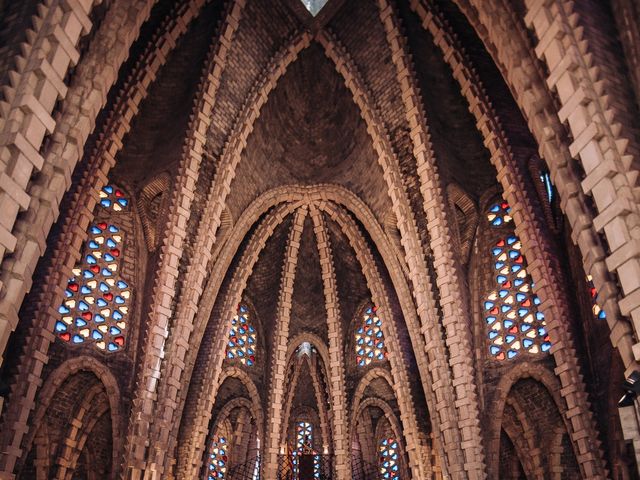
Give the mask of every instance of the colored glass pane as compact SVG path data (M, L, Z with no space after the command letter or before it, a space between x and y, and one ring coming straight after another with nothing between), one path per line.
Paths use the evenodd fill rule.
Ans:
M600 319L606 319L606 314L604 310L597 304L598 293L593 283L592 275L587 275L586 279L587 279L592 305L592 311L595 316Z
M526 261L521 251L522 246L518 237L509 228L508 235L498 240L490 249L495 289L488 294L483 303L483 313L488 329L489 351L492 357L498 360L513 359L523 352L534 354L548 351L552 346L546 328L544 314L537 309L541 301L533 292L533 282L526 268ZM502 226L507 223L506 214L510 210L505 202L489 209L498 215L497 207L503 213L501 217L487 218L491 225ZM496 218L503 218L499 224L494 223Z
M357 329L355 336L355 341L356 361L359 366L365 366L376 360L380 361L386 359L388 355L384 340L384 335L382 329L382 321L377 314L377 307L371 306L364 312L362 325Z
M243 305L239 305L236 315L232 319L226 351L226 355L228 359L236 359L248 366L253 366L255 362L256 348L256 331L253 326L249 323L249 315L247 307Z
M227 452L227 440L223 437L217 437L213 439L209 456L207 478L209 480L224 479L227 471L227 463L228 459Z
M89 229L81 260L72 271L73 276L68 282L64 293L65 297L58 309L59 317L54 326L55 334L63 341L71 345L92 344L103 352L115 352L121 350L125 344L131 289L127 282L121 278L121 269L124 241L124 234L116 224L97 220ZM118 206L99 204L103 209L109 209L120 212L128 207L128 201L119 189L107 185L101 192L101 198L116 202Z
M379 445L379 464L380 478L387 480L387 479L396 480L400 479L399 470L399 455L398 444L396 440L392 438L384 438Z
M313 455L314 465L314 469L313 478L320 478L320 456L313 448L313 428L310 422L301 421L296 423L296 440L295 447L292 453L292 459L294 479L299 480L299 457L302 455Z
M511 210L507 202L503 201L494 204L490 207L487 216L487 218L491 225L497 227L502 226L512 221L512 218L510 214Z

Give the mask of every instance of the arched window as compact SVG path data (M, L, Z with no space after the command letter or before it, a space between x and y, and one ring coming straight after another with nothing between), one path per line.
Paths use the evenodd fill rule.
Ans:
M491 255L495 288L487 296L483 304L484 317L488 327L489 350L492 357L498 360L512 359L524 352L535 354L548 351L551 347L543 313L538 310L540 300L532 291L533 283L526 269L526 261L521 252L521 243L518 237L514 234L509 205L503 201L490 206L487 218L489 223L500 232L491 249Z
M122 213L128 209L129 201L121 190L111 185L107 185L100 191L100 200L95 222L89 228L89 237L83 248L83 255L79 264L72 270L73 276L68 282L65 292L65 299L58 309L60 316L54 325L55 332L62 341L74 345L91 343L101 351L114 352L121 350L125 345L129 305L132 292L130 287L120 274L125 244L125 238L118 221L118 215L113 213Z
M228 359L237 359L243 364L249 366L253 366L255 362L256 348L256 331L249 321L249 313L247 307L241 304L238 307L236 315L232 318L226 353Z
M293 465L294 479L299 479L299 457L303 455L313 455L314 478L320 478L320 457L317 452L313 449L313 429L312 424L306 421L298 421L296 424L296 439L295 448L292 453L292 461Z
M358 366L364 366L368 365L375 360L381 361L386 359L388 355L384 340L384 335L382 329L382 321L377 314L377 306L370 306L365 311L363 315L363 320L360 326L356 331L355 338L356 359Z
M393 437L385 437L380 441L379 448L379 458L380 478L386 480L400 480L399 469L399 460L398 443Z
M227 452L227 442L226 437L218 436L213 439L211 447L211 452L209 456L207 479L208 480L224 479L227 471L227 463L228 459Z

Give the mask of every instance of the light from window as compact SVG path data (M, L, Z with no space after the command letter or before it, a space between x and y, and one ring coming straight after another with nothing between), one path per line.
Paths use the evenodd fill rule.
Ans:
M311 15L315 17L326 4L329 0L301 0L305 7L311 14Z
M363 322L356 332L355 338L356 361L359 367L368 365L375 360L383 360L388 356L384 341L384 337L382 329L382 321L377 314L377 307L374 306L367 308L363 316Z
M131 288L120 276L124 241L124 235L118 226L110 222L99 221L89 227L89 240L84 244L82 261L72 270L73 277L67 283L64 300L58 309L59 317L54 326L55 333L61 340L71 345L92 344L103 352L115 352L121 350L125 344L126 318L128 314ZM128 206L128 201L119 189L106 185L100 193L102 208L120 212Z
M213 480L224 479L227 471L227 463L228 459L227 454L227 442L225 437L216 437L212 442L208 465L207 480Z
M491 225L497 227L502 226L512 221L511 213L511 209L506 201L502 201L491 206L487 215L487 218Z
M393 438L384 438L380 443L379 448L380 470L381 479L400 480L399 469L399 463L398 442Z
M241 305L238 307L237 314L232 318L226 353L228 359L236 359L248 366L253 366L255 362L256 346L256 331L253 326L249 323L249 314L246 306Z
M597 301L598 293L593 283L592 275L588 275L586 277L589 287L589 291L592 303L592 311L594 315L598 318L603 320L606 319L606 314L604 310L598 305Z
M512 359L522 352L533 354L549 351L551 345L543 313L538 310L540 300L533 292L533 282L526 268L526 261L521 251L521 242L510 228L507 236L499 239L491 249L493 277L497 286L485 299L483 306L484 316L488 328L489 350L492 357L498 360ZM487 216L490 224L504 226L509 208L504 202L497 211L493 206L489 212L496 213L496 217ZM500 223L494 223L500 218Z

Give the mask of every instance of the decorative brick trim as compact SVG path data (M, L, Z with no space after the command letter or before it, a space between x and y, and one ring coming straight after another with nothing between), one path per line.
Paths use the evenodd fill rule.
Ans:
M187 355L186 346L194 329L193 323L198 311L198 303L206 281L208 268L227 195L248 136L251 132L262 107L279 79L297 56L309 43L308 33L302 33L293 37L288 45L277 53L265 70L264 74L256 84L236 124L220 160L215 176L208 193L206 205L198 230L193 256L189 260L186 276L183 282L185 295L179 301L174 317L171 336L165 330L163 334L167 343L165 361L157 364L166 372L171 372L179 383ZM159 465L161 459L169 459L165 452L172 452L176 442L175 431L171 427L174 418L167 418L168 422L156 422L151 431L156 459L152 462ZM176 404L179 391L175 384L161 383L159 395L161 405L158 408L165 412L174 411L180 402ZM197 144L195 151L202 152L204 148L203 142L211 117L211 107L201 112L197 115L207 124L204 130L190 133L191 141ZM207 96L209 87L217 89L220 83L219 79L225 62L213 71L217 74L202 89L203 95ZM159 294L162 301L172 301L160 309L170 311L175 289L171 288L171 295ZM238 27L240 13L231 14L236 29ZM169 316L165 315L162 325L169 325ZM168 268L177 275L177 267L164 265ZM224 33L225 38L231 38L233 33ZM190 181L198 177L189 175ZM157 375L148 370L147 375ZM179 202L179 208L183 209L183 204ZM174 280L170 284L176 286ZM195 153L192 147L191 154Z
M310 209L310 214L314 227L315 237L319 255L327 318L329 346L329 361L328 365L332 411L335 465L337 478L341 480L347 480L351 475L349 468L349 430L350 426L347 422L347 412L346 381L344 363L344 336L341 323L339 297L338 298L334 263L330 241L324 220L318 209L312 205Z
M178 267L183 251L186 234L186 228L194 195L195 181L199 174L204 146L204 135L209 127L221 76L226 64L230 43L219 39L231 40L238 26L245 0L234 0L230 5L216 42L212 46L194 103L194 113L191 118L170 209L167 229L169 233L161 248L159 265L153 292L153 300L149 314L150 322L138 385L138 390L131 417L132 421L129 429L127 454L132 478L140 478L143 470L162 474L164 461L167 452L166 437L172 429L170 423L163 434L166 441L152 442L153 447L148 453L146 446L150 439L142 437L149 432L154 419L154 404L158 394L156 390L161 373L168 327L171 323L173 299L179 275ZM173 391L177 389L175 385L170 382L161 382Z
M321 204L321 208L327 212L339 225L355 252L370 291L373 303L378 307L378 315L386 319L383 325L385 335L387 339L386 346L388 352L392 375L394 380L392 384L401 411L403 432L406 439L409 462L409 468L417 478L428 478L431 474L429 459L430 455L425 454L419 435L419 430L415 414L415 408L409 387L409 380L404 359L405 352L400 349L400 344L388 296L372 254L356 224L346 212L330 204Z
M628 372L639 368L632 350L635 341L629 322L621 316L618 304L619 286L611 279L605 261L605 249L593 226L593 215L588 207L582 190L580 169L573 159L569 146L565 144L566 130L558 117L550 91L547 86L545 75L532 47L528 43L526 31L516 23L516 15L504 0L455 0L485 45L508 84L526 120L530 130L539 145L539 153L549 168L552 179L561 199L561 207L571 224L572 238L582 253L584 270L593 277L594 284L598 292L598 303L606 312L613 346L617 348ZM413 0L412 6L418 13L426 11L427 5L422 1Z
M275 478L277 471L279 447L279 427L282 421L282 406L285 394L284 389L284 378L286 371L288 359L283 355L287 350L288 345L290 317L293 291L297 266L301 237L308 212L307 208L297 209L288 238L279 291L279 296L274 333L273 352L271 363L270 393L268 397L268 404L273 406L267 427L267 435L265 443L263 475L267 478ZM331 368L330 363L325 366ZM331 356L327 359L331 362Z
M80 60L76 47L81 31L88 32L91 26L88 16L91 5L86 2L55 1L50 7L43 7L40 11L47 14L40 35L36 36L34 46L28 50L30 54L19 81L7 96L11 106L6 105L6 123L0 124L0 153L6 176L13 182L0 183L0 200L5 220L1 228L13 237L15 248L8 249L14 254L2 263L0 274L4 296L0 301L0 352L4 352L9 335L18 323L18 309L31 285L31 280L39 257L44 253L47 234L59 214L58 207L63 195L71 183L71 174L83 151L83 146L90 133L101 106L105 103L108 90L115 82L118 69L125 59L141 25L148 16L154 1L140 0L132 6L130 1L120 0L112 6L86 56ZM29 200L20 208L29 212L16 221L17 210L7 205L10 184L12 197ZM79 62L72 87L68 88L63 81L70 65ZM60 119L56 122L50 117L57 99L62 99ZM92 211L99 187L93 200L76 206L84 213ZM45 153L41 151L46 130L51 135L51 141ZM0 240L0 254L3 258L8 245L6 240ZM29 181L34 169L39 172L37 183ZM38 92L38 97L24 95L26 91ZM73 226L86 227L84 219ZM65 270L60 272L65 279L69 277ZM19 195L13 190L19 188L24 193ZM31 113L23 115L26 107ZM28 105L20 105L28 98ZM97 175L103 181L105 175Z
M0 240L0 258L4 258L7 252L14 252L17 242L13 229L18 213L27 209L31 200L27 188L33 170L40 171L45 163L39 152L45 135L54 131L56 123L51 116L57 100L65 97L68 88L63 81L70 67L79 61L79 53L76 47L82 35L88 33L92 27L89 15L95 2L72 2L54 1L40 3L29 35L14 63L18 71L12 71L9 76L11 84L3 87L4 101L0 103L0 169L1 173L0 190L0 204L2 208L2 220ZM5 314L3 327L11 325L10 331L14 329L17 322L17 312L10 312L5 306L2 310ZM2 334L1 351L4 351L5 339ZM15 309L20 305L19 301L14 304Z
M388 187L388 194L392 201L403 243L418 314L420 318L427 348L433 348L436 354L430 359L432 363L429 367L432 376L440 376L433 384L445 400L441 401L442 409L436 411L440 416L438 429L446 456L449 474L454 475L464 467L464 453L461 444L458 417L450 367L447 361L447 349L444 341L435 301L429 288L430 278L424 258L422 246L418 237L416 223L410 208L406 192L403 187L397 160L394 155L384 124L357 69L344 49L330 33L323 31L318 34L317 39L325 49L325 54L335 63L337 71L345 78L345 84L350 90L365 122L380 164Z
M112 421L113 449L113 456L112 460L113 472L117 472L122 459L117 455L124 440L122 434L125 419L120 407L121 398L118 383L109 368L93 357L81 355L64 362L48 376L38 395L38 407L33 413L33 419L29 424L40 426L46 424L45 418L48 413L49 407L54 397L66 380L78 372L85 371L93 373L101 382L100 386L108 398ZM24 440L24 451L28 452L38 432L34 429L30 429L26 434Z
M618 102L620 93L612 89L604 74L610 69L608 64L596 64L579 18L571 4L548 0L526 0L528 11L525 21L536 33L539 40L535 50L536 54L550 69L546 84L557 92L561 107L557 112L559 119L566 122L574 140L569 149L571 155L579 157L586 175L581 188L592 195L599 213L593 220L594 229L605 233L611 253L605 260L609 271L616 272L622 289L622 298L619 302L621 314L630 316L636 339L640 332L640 245L636 240L640 217L636 152L625 137L619 119L625 115ZM640 360L640 342L632 346L635 361Z
M400 34L400 23L392 4L387 0L379 0L380 16L387 35L387 40L396 69L397 78L405 109L406 120L411 127L410 135L413 145L413 153L415 157L429 236L430 247L433 255L437 287L441 293L440 304L449 355L448 360L452 373L462 448L465 453L464 469L471 479L484 477L484 457L480 425L480 413L475 382L471 332L466 326L465 303L461 293L464 287L458 273L459 262L451 241L452 236L445 195L432 146L426 117L411 60L406 50L404 36Z
M571 412L572 418L569 431L577 451L578 460L584 475L604 475L604 465L595 423L587 398L571 336L565 326L569 318L569 306L560 269L556 268L557 260L554 256L538 219L535 215L521 174L515 164L508 141L503 132L480 81L465 56L461 52L453 35L445 29L443 21L415 0L412 5L422 20L424 28L431 32L444 55L469 104L470 112L474 115L479 129L485 137L485 144L491 155L491 161L496 168L498 181L502 184L505 198L511 206L517 234L522 242L524 255L531 261L528 269L535 283L535 290L542 302L541 307L547 321L548 331L553 343L551 351L554 356L567 405L576 406Z
M86 239L86 230L93 217L93 210L100 190L107 182L106 172L114 165L115 154L122 147L122 138L130 127L130 123L158 70L166 60L166 52L154 44L144 55L151 65L146 68L139 67L121 93L118 105L107 123L108 135L102 139L95 153L90 159L89 173L81 181L73 210L67 213L62 233L51 254L53 258L46 289L40 297L40 306L36 313L36 328L29 338L29 352L36 348L45 355L53 338L51 334L56 314L51 309L61 303L68 278L80 255L80 247ZM88 56L81 61L76 74L79 79L70 90L69 98L75 103L63 102L62 115L53 136L53 141L47 152L45 166L39 177L51 186L41 190L36 190L36 194L49 195L55 190L57 201L31 202L30 209L38 221L44 222L39 227L19 221L15 228L26 235L43 234L38 241L42 246L56 215L45 214L47 209L56 208L70 181L71 173L82 152L82 148L75 148L76 144L83 145L90 132L80 132L69 127L84 121L94 124L98 109L79 109L77 104L87 105L85 95L91 97L93 102L105 102L108 88L114 83L119 66L125 58L133 36L128 45L122 45L114 57L111 43L104 45L116 63L109 65L104 63L104 51L89 51ZM121 31L133 22L132 35L139 30L141 24L148 15L152 2L145 7L132 8L131 3L124 1L113 6L96 40L96 44L101 44L99 39L103 36L111 42L122 41ZM23 382L12 399L10 408L22 409L31 407L31 400L22 401L17 398L25 391L29 396L36 391L30 384L38 379L25 373L42 371L43 357L29 354L20 361ZM184 12L166 24L164 39L176 39L184 30L171 27L178 21L185 28L198 10ZM30 242L21 240L20 245L29 256L34 266L44 248L36 250L27 248ZM26 418L21 411L6 416L10 418ZM102 85L93 82L94 74L104 79ZM18 301L5 297L2 301L15 301L18 306L24 296L24 291ZM63 168L53 168L61 162L70 162ZM21 254L16 250L14 258ZM66 179L60 182L61 174Z

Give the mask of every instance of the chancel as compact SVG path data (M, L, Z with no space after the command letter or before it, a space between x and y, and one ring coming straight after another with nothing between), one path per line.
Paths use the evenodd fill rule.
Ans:
M629 0L0 0L0 480L317 480L640 479L640 185L640 3Z

